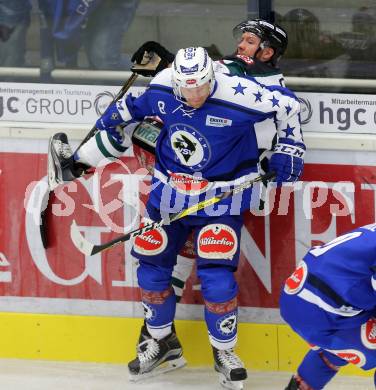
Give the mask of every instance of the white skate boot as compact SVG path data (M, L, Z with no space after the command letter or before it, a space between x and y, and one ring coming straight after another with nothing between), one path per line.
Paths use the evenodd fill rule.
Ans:
M213 352L215 363L215 369L219 374L219 380L221 385L225 388L233 390L243 390L243 382L247 377L247 372L243 364L232 348L225 350L219 350L213 347Z

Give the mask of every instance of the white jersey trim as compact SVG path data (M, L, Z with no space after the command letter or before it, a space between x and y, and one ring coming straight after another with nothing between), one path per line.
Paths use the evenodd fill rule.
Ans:
M233 338L226 340L222 340L215 338L209 331L209 339L212 346L220 350L224 350L232 348L234 348L237 342L237 333Z
M371 283L374 290L376 291L376 279L373 277L371 277Z
M305 288L297 295L302 299L317 306L326 311L340 316L347 317L351 317L357 315L364 310L355 310L350 307L342 308L336 308L326 303L322 298L310 291Z

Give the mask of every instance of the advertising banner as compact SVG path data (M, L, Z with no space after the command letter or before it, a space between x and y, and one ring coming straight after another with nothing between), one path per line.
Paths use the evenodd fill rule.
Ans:
M0 120L13 121L54 123L93 124L102 113L120 89L120 87L112 86L73 85L53 84L35 84L3 83L0 87ZM376 97L372 95L298 92L297 95L300 100L302 109L302 127L305 132L341 133L359 133L376 134ZM138 96L144 91L144 87L131 87L128 93Z
M304 132L343 133L358 133L376 134L376 99L375 95L344 94L326 93L303 93L299 92L297 95L301 103L302 119L302 127Z
M20 83L2 83L0 87L0 120L9 121L35 122L50 123L94 124L96 120L104 111L122 87L110 86L76 85ZM128 92L137 97L144 91L145 87L132 87Z
M19 152L14 143L8 143L5 139L0 154L1 190L0 195L0 311L7 311L124 316L142 316L136 278L137 261L130 255L131 241L90 257L85 257L74 247L70 237L70 225L74 219L86 238L96 243L102 243L116 237L123 232L138 227L143 213L150 183L149 165L153 163L131 153L119 161L97 169L93 175L88 175L57 189L52 196L48 224L49 249L44 249L39 231L39 216L42 196L46 191L46 155L36 152L41 149L47 150L47 141L40 141L43 145L27 144L28 152ZM302 181L293 186L286 186L280 191L270 190L269 203L263 211L248 212L245 216L245 224L242 232L240 265L236 276L240 285L239 301L241 321L279 322L278 298L281 287L298 262L312 245L328 241L352 228L375 221L376 197L376 165L368 163L363 153L321 151L308 157ZM202 318L202 301L199 282L193 269L178 310L178 318Z

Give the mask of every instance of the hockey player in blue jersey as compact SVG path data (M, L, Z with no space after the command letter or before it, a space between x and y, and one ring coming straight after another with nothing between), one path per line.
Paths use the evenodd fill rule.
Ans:
M250 77L254 77L257 82L267 86L285 86L284 77L278 66L279 60L287 48L288 40L286 31L279 25L258 18L241 22L233 28L233 35L237 42L236 52L213 63L214 71L234 75ZM173 271L173 277L172 282L176 297L179 302L183 294L188 279L195 264L194 260L195 256L193 241L189 238L180 253ZM260 157L260 163L263 170L267 171L268 158L271 154L270 150L277 140L275 123L270 119L256 124L256 134ZM157 69L162 70L172 63L175 56L157 42L150 41L143 44L132 56L132 62L142 63L145 53L155 53L162 59ZM263 131L257 131L257 127L261 127Z
M179 49L172 67L161 71L150 83L146 91L138 98L129 96L113 104L97 122L98 133L80 148L74 157L74 161L95 167L103 158L119 157L130 144L130 135L119 130L118 125L143 120L145 116L159 116L164 124L156 145L156 159L145 221L156 220L242 183L258 175L258 150L254 124L267 118L275 119L280 139L269 162L277 183L297 181L301 174L305 149L299 119L300 106L296 97L287 89L280 87L266 89L253 80L214 72L211 59L203 48ZM237 286L234 276L239 260L242 211L251 208L252 189L243 193L219 203L217 207L200 210L194 215L144 234L135 239L132 254L139 260L138 279L145 316L145 323L141 330L136 359L128 364L131 379L135 380L170 370L183 365L182 349L173 326L176 304L176 299L171 284L171 275L178 253L193 230L197 260L197 274L200 279L205 306L205 318L212 347L216 369L220 374L222 385L232 388L240 388L248 373L234 351L237 338Z
M298 334L310 344L312 349L308 352L285 390L321 390L336 374L341 367L351 363L365 370L375 369L376 365L376 223L359 228L338 237L325 245L314 247L309 251L292 275L287 279L280 297L280 309L282 317Z

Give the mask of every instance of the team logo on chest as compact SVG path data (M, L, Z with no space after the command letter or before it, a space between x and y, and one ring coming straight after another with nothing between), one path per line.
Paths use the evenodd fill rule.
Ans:
M210 158L210 148L205 137L192 127L182 124L174 124L169 128L171 146L175 153L177 159L181 164L189 167L194 170L203 168L208 162Z

